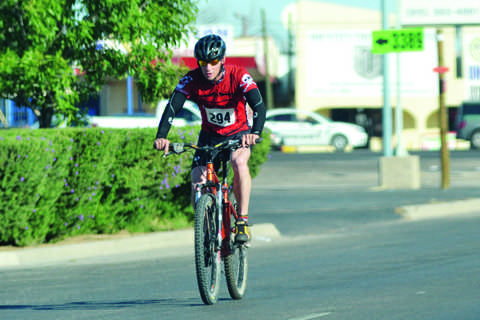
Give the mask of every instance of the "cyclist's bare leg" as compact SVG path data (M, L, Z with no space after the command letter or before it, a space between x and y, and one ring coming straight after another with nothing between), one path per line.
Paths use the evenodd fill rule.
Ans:
M249 201L251 190L251 176L249 171L248 162L251 153L250 148L241 148L236 150L232 154L231 159L231 163L234 173L234 177L233 190L237 201L238 209L238 214L242 216L248 216Z
M191 192L191 202L193 207L195 208L195 196L196 185L206 183L206 167L204 166L199 166L192 169L191 174L192 189Z

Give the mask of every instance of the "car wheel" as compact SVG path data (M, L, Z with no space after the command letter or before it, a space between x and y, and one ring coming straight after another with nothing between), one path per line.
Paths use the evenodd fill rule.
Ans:
M480 130L477 130L473 132L470 139L471 147L471 149L480 149Z
M335 149L335 150L339 152L343 152L346 148L348 144L348 140L344 135L338 134L332 137L331 144Z

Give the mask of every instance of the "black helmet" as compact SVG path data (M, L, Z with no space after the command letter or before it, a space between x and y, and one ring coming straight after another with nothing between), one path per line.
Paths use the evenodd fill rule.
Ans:
M203 37L198 40L195 46L194 51L194 55L197 60L211 61L217 59L221 59L225 56L226 47L225 43L221 37L215 34L211 34Z

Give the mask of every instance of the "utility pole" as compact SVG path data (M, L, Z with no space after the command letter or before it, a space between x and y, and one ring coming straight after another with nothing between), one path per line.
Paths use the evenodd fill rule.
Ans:
M289 101L291 105L295 102L294 88L293 55L294 55L293 48L293 37L292 33L293 33L292 13L289 13L288 18L288 68L289 72L288 81L288 89Z
M441 29L437 29L437 40L438 62L439 84L439 115L440 125L441 147L441 163L442 167L441 172L442 174L441 179L442 189L448 189L450 186L450 179L449 175L450 167L449 152L446 139L446 136L448 132L448 127L447 112L445 102L445 93L446 89L445 82L445 73L447 70L444 66L444 61L443 42L444 38L443 33Z
M392 135L392 108L390 102L390 86L389 59L390 53L383 54L383 100L384 104L382 112L383 150L385 157L391 157L393 152L392 151L391 143ZM388 12L386 4L387 0L381 0L382 8L382 29L385 30L389 29Z
M265 11L263 8L261 12L262 16L262 26L264 49L265 76L266 96L266 107L268 110L273 108L273 95L272 84L270 80L269 63L269 50L267 34L266 23Z
M235 13L235 17L241 20L242 30L242 37L246 37L247 35L247 25L248 27L247 21L247 17L244 15L238 14L240 13Z

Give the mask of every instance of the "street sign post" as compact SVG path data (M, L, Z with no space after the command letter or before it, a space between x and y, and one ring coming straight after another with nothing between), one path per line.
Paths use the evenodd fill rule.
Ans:
M423 28L414 28L410 29L386 30L372 31L372 53L376 54L380 54L398 52L419 51L423 51Z

